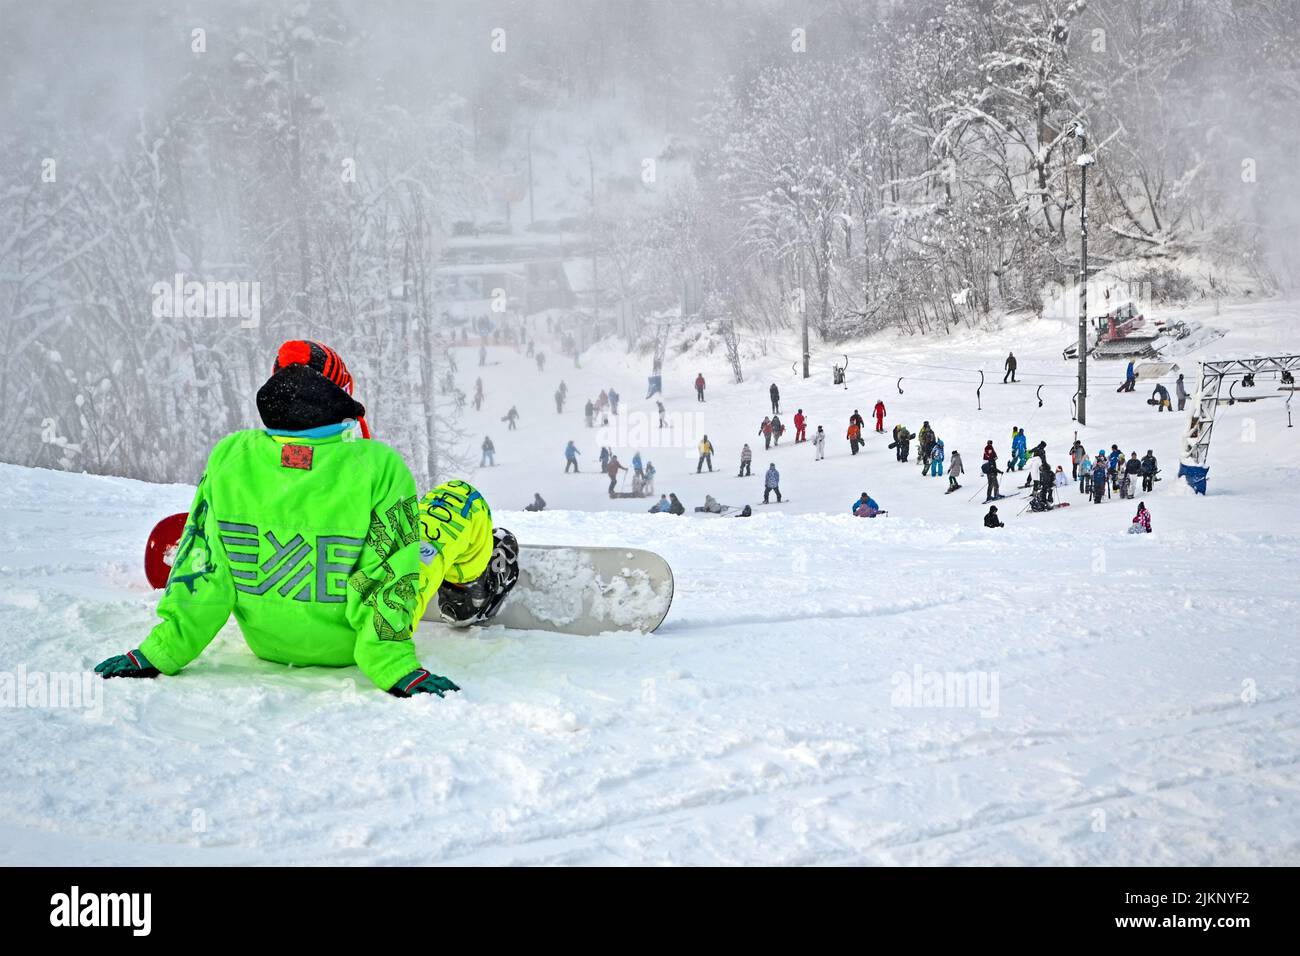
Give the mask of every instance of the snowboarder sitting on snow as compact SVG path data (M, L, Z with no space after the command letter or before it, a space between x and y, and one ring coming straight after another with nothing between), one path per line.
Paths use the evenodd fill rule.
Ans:
M854 516L872 518L876 516L880 511L878 503L873 499L864 491L859 498L853 504L851 511Z
M987 528L1000 528L1005 527L1004 523L998 518L998 510L996 505L992 505L984 518L984 526Z
M1145 493L1153 490L1153 485L1158 469L1158 464L1152 450L1149 448L1146 454L1141 461L1140 467L1142 478L1142 487Z
M706 495L706 499L704 505L695 507L695 511L699 512L720 514L723 510L721 505L710 495Z
M1150 513L1145 507L1145 503L1140 501L1137 512L1128 530L1131 534L1151 532L1151 524Z
M769 495L774 492L776 495L778 504L782 501L782 497L779 487L779 473L775 467L774 463L770 463L764 478L764 493L763 500L765 504L769 502Z
M659 501L649 509L649 513L669 513L671 505L666 496L661 494Z
M524 508L525 511L532 512L540 512L546 510L546 503L539 493L535 493L533 502Z
M674 493L670 493L669 498L670 498L669 513L679 516L685 514L685 507Z
M280 347L271 377L258 392L257 403L265 428L237 431L215 445L199 483L158 613L161 619L138 649L102 662L95 670L106 678L173 676L201 654L233 613L253 654L266 660L298 666L358 666L375 685L398 697L459 690L452 682L420 667L410 635L436 594L444 619L467 623L493 615L518 577L513 535L493 531L490 510L481 495L464 481L448 481L419 500L410 470L392 449L376 440L355 440L356 428L368 439L363 407L351 397L352 379L338 354L315 342L290 341ZM497 550L506 558L500 573L488 569Z

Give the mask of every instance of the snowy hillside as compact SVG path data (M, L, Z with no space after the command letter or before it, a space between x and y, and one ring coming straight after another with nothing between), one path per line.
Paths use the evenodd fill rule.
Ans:
M746 384L729 384L723 354L670 358L664 370L665 405L678 424L660 439L643 360L593 350L575 370L542 333L546 372L512 349L493 348L482 370L472 348L459 351L461 389L482 375L488 402L465 423L495 441L499 465L469 475L522 542L632 545L660 551L673 565L678 591L667 622L656 635L579 638L486 629L465 635L427 624L416 634L422 661L464 688L450 699L392 700L351 670L291 670L252 658L233 623L183 675L151 681L79 681L102 658L138 645L150 627L155 599L140 573L142 542L156 518L186 507L193 489L0 465L0 686L6 706L0 725L0 863L780 863L1267 864L1300 862L1300 667L1295 566L1300 556L1300 448L1280 397L1223 411L1210 457L1209 496L1195 497L1174 478L1185 415L1158 414L1144 402L1154 382L1117 395L1122 363L1095 363L1085 446L1156 452L1165 477L1148 496L1154 534L1125 535L1135 502L1091 504L1069 488L1064 511L1017 515L1024 497L1003 502L1004 530L986 531L976 473L957 492L895 461L878 435L854 458L843 439L849 413L886 402L886 428L927 420L974 473L986 438L1005 456L1014 424L1068 469L1072 369L1059 356L1073 329L1047 319L959 337L878 338L849 349L849 388L830 385L831 353L817 354L811 382L790 373L797 348L746 365ZM659 491L675 491L690 510L710 494L731 505L759 501L762 470L775 461L788 502L743 519L645 514L649 500L609 500L593 461L602 443L655 461ZM1294 303L1266 302L1178 312L1227 331L1203 353L1227 356L1300 350ZM81 707L37 706L13 689L67 676L78 684ZM584 428L581 403L612 385L624 400L608 431ZM788 436L768 454L757 434L775 380ZM798 407L829 433L825 462L791 441ZM716 475L695 476L695 430L717 445ZM865 489L891 513L874 521L850 518L848 505ZM563 444L572 437L583 452L581 475L563 475ZM733 477L744 440L755 450L753 479ZM1021 384L1001 385L1002 360L1014 348ZM517 512L537 491L552 505L543 515ZM700 370L710 383L702 406L689 387ZM551 395L563 377L570 396L558 415ZM513 403L523 416L513 433L499 420ZM1176 357L1193 388L1197 353Z

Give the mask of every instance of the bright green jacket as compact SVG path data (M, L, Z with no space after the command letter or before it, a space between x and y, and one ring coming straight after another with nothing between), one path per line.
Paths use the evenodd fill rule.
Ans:
M198 488L158 613L162 619L140 647L150 662L165 674L175 674L200 655L233 613L252 652L262 659L286 664L340 666L356 664L377 686L385 690L419 666L411 638L419 586L420 548L416 489L411 473L395 450L376 440L348 440L350 432L321 437L271 435L263 430L245 430L226 437L213 450Z

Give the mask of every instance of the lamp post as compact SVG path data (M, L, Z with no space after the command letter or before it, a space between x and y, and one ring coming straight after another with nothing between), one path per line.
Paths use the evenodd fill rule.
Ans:
M1077 420L1080 425L1086 425L1087 367L1087 299L1088 259L1087 174L1088 168L1096 159L1087 151L1086 132L1082 122L1076 122L1072 135L1079 141L1080 153L1075 163L1080 167L1081 179L1080 206L1081 254L1079 277L1078 362L1078 387Z

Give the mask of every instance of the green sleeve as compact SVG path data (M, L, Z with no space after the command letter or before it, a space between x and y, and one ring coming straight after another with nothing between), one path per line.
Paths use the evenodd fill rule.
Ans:
M219 537L216 517L211 508L206 473L198 486L170 576L156 612L161 619L140 647L150 663L167 675L175 674L200 655L229 619L234 605L234 589L227 558ZM215 451L209 469L216 457Z
M416 490L413 476L394 454L386 459L377 478L369 530L347 589L347 617L356 632L355 663L375 685L386 691L404 676L420 667L412 641L412 624L418 600L419 576L419 528Z

